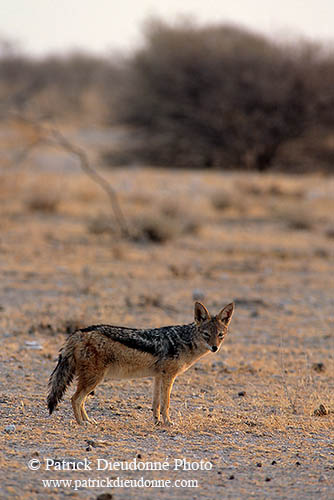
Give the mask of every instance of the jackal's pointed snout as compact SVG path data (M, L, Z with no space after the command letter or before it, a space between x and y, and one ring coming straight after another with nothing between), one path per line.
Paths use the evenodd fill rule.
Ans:
M207 342L205 342L206 348L207 346L208 351L210 351L214 353L218 351L219 347L215 345L211 345Z

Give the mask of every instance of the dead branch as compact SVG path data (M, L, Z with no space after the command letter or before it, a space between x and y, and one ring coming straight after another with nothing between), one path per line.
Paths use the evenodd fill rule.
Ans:
M129 229L124 215L118 200L117 194L107 180L92 167L84 150L74 145L57 129L51 128L50 131L58 144L62 146L64 150L72 154L78 158L82 169L85 173L105 191L109 198L111 203L115 218L119 226L119 228L122 234L127 237L130 235Z
M79 160L79 164L82 170L96 183L101 187L107 195L110 201L115 220L122 235L126 237L130 237L130 230L123 212L120 205L116 191L110 184L90 163L87 155L85 151L66 138L63 133L56 128L42 125L34 119L15 113L8 114L12 119L26 123L35 128L37 133L38 138L32 143L25 148L21 152L15 162L21 163L25 157L29 154L32 149L43 143L50 143L51 138L52 143L60 147L67 152L73 155Z

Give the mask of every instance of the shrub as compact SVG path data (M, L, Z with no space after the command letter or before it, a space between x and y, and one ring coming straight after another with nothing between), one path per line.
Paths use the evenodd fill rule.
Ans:
M187 234L192 234L197 232L199 228L198 224L194 221L186 218L182 220L177 217L173 217L162 213L160 214L146 214L141 217L136 218L136 220L132 221L133 233L133 239L137 241L159 243L164 243L179 236Z
M301 231L312 231L316 225L316 222L310 211L302 207L293 210L283 209L279 215L279 218L284 221L287 227L292 230Z
M119 85L117 78L118 73L116 61L111 61L106 58L90 55L83 52L77 52L62 56L49 56L42 59L29 58L14 47L0 49L0 96L5 106L21 111L32 111L36 114L50 118L68 116L79 116L85 113L92 115L92 105L87 104L93 93L95 97L93 106L98 107L98 112L103 115L105 109L109 104L109 97L114 85Z
M99 215L91 218L88 223L87 227L89 232L96 235L99 235L107 233L113 233L113 229L111 217L109 215L103 214L99 214Z
M25 201L26 207L31 211L40 212L53 213L57 212L60 203L60 199L57 195L48 193L39 192L35 192L28 197Z
M302 134L313 115L316 101L314 96L319 86L319 81L315 76L315 57L307 46L308 64L306 69L303 50L292 50L275 44L264 37L236 27L226 26L197 27L188 23L172 26L153 20L147 27L145 45L134 54L123 69L123 83L113 108L118 120L134 128L136 139L133 144L133 154L142 161L153 164L200 167L244 167L264 170L272 163L281 144ZM328 82L326 98L328 103L332 97L333 92Z
M218 211L226 211L232 209L239 213L243 213L247 212L247 201L245 197L241 197L238 193L234 192L234 193L227 191L223 189L221 190L217 190L212 194L211 199L212 206Z
M194 234L199 230L199 226L196 220L183 213L165 213L163 209L155 213L147 212L140 216L136 216L129 219L130 235L130 239L137 242L142 242L163 243L183 235ZM89 221L88 226L88 231L94 235L110 234L114 236L116 233L115 228L110 217L104 214L100 214Z

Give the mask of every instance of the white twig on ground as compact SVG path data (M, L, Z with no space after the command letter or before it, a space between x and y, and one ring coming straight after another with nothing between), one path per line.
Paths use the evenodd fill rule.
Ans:
M295 402L292 398L288 387L287 380L285 373L285 368L283 356L283 343L282 330L280 333L280 356L281 372L281 376L283 388L292 410L293 414L297 414L297 411Z

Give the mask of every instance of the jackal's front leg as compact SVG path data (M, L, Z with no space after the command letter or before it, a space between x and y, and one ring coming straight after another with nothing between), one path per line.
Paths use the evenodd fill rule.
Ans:
M155 377L154 381L153 394L153 401L152 408L154 420L155 425L159 424L160 420L160 406L161 386L161 377L160 375Z
M170 395L175 378L175 376L165 375L163 375L161 381L161 410L163 421L165 425L173 425L169 417L169 415Z

